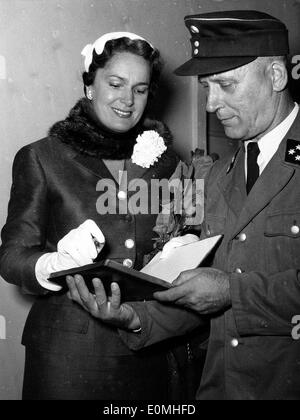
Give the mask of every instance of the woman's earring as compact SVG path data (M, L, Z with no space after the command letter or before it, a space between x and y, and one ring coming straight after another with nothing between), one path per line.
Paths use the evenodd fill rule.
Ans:
M87 97L90 101L91 100L93 99L93 95L91 90L90 89L87 93Z

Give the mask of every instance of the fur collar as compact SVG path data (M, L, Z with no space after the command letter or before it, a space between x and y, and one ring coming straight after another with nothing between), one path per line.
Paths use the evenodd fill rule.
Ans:
M102 159L112 159L116 160L123 159L129 159L132 155L137 136L147 130L156 130L163 138L168 147L172 142L172 136L167 126L163 123L146 117L135 128L124 134L111 133L100 124L88 100L84 97L72 108L68 116L65 120L58 122L51 127L49 131L49 136L58 139L62 142L69 145L78 152L82 154Z

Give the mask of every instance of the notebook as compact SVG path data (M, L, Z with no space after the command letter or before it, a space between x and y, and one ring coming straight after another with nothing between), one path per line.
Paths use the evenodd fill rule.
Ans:
M197 268L205 258L215 247L221 239L222 235L216 236L190 243L177 248L172 249L168 254L166 258L162 258L162 252L159 252L141 271L142 273L159 278L169 283L171 283L179 276L181 272Z

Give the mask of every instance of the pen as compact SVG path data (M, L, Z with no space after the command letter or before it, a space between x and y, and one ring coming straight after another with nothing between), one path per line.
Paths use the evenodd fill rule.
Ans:
M99 242L93 235L91 235L95 246L96 248L97 253L99 254L102 249L104 244Z

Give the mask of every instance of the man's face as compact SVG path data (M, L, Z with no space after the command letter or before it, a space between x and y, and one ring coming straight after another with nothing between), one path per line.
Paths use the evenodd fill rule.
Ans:
M277 96L273 90L271 71L267 60L259 59L251 63L237 69L223 73L206 77L200 79L200 83L207 91L207 112L215 112L224 127L226 135L230 138L240 140L247 140L262 136L276 126L275 120L278 104L278 100Z

